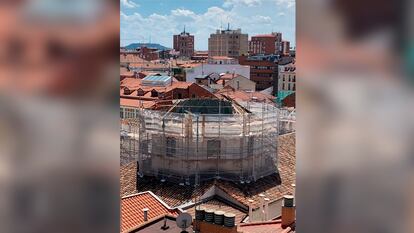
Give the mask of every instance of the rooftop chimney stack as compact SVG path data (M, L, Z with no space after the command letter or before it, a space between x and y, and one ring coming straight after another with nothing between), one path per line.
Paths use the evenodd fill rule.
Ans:
M265 203L264 216L265 219L263 220L268 221L269 219L269 205L270 199L268 198L264 198Z
M291 195L285 195L284 197L282 209L282 228L284 228L288 227L294 223L296 218L295 214L295 210L294 197Z
M253 222L252 215L253 201L254 203L254 201L250 199L248 200L249 204L249 222Z
M260 211L261 221L264 221L264 203L265 195L263 194L259 194L260 200Z
M148 213L149 209L147 208L143 208L145 209L142 209L144 216L144 220L145 222L148 221Z

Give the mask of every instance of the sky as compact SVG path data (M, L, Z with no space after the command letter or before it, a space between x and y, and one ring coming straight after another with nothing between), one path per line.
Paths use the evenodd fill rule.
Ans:
M121 42L121 47L133 43L158 43L167 47L172 47L173 39L173 35L182 32L185 25L186 31L195 36L195 50L208 50L208 37L222 26L225 30L229 22L231 29L241 28L243 33L249 34L249 39L252 35L263 34L267 34L273 32L282 32L283 40L287 40L291 42L291 46L295 46L295 0L120 0L121 4L121 16L120 20Z

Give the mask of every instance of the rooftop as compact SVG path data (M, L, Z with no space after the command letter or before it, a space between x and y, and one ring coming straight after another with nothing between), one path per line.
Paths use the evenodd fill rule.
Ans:
M176 217L174 216L169 215L166 215L155 218L139 226L134 230L128 232L151 233L177 233L181 232L181 228L178 227L176 223ZM192 227L188 227L190 228L187 228L187 231L192 232ZM165 221L165 228L163 228L164 224L164 219Z
M229 87L228 88L224 88L216 92L216 96L220 96L225 98L228 99L234 100L238 102L245 102L255 100L259 102L273 103L273 101L275 98L274 96L259 92L248 92L240 90L234 90L233 88Z
M290 227L283 229L281 225L281 220L274 220L276 221L257 222L249 223L245 223L241 224L238 226L238 230L244 233L295 233L295 230Z
M148 220L152 219L168 214L174 216L178 216L179 212L177 209L172 209L168 206L161 200L156 197L152 192L148 191L126 196L121 198L121 232L129 230L136 227L145 222L144 219L143 209L148 207Z
M252 36L252 38L257 37L276 37L276 35L270 34L258 34L260 35L256 35Z
M151 177L138 178L130 174L136 173L137 169L136 162L131 165L124 166L121 169L121 184L121 190L126 193L146 191L149 190L153 192L158 196L166 203L170 206L174 207L183 205L187 203L191 203L195 198L200 198L210 190L228 195L231 199L242 204L247 209L249 199L253 200L253 206L257 206L260 202L259 194L264 193L271 201L280 200L284 195L293 193L292 183L294 185L296 176L295 169L296 160L295 153L295 133L292 133L279 136L278 145L278 166L279 174L274 174L260 179L253 183L245 184L236 183L228 181L218 180L204 182L197 187L176 184L167 182L161 183L158 179ZM128 183L137 184L134 191ZM125 178L130 178L130 182L126 182Z

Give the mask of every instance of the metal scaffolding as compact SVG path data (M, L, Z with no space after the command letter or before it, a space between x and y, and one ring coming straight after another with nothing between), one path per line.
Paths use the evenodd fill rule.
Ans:
M179 101L168 110L159 111L155 110L137 109L133 118L123 119L121 123L121 163L133 161L139 161L139 176L155 176L161 179L188 185L192 184L196 185L202 181L212 179L220 179L248 183L277 172L277 160L278 110L273 104L253 102L232 103L229 107L235 110L230 114L223 114L221 108L214 114L209 114L191 111L191 109L184 111L176 111ZM216 106L202 106L207 108Z

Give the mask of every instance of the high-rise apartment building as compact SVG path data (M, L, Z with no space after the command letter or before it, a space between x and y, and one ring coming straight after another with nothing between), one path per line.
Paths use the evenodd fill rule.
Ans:
M173 48L180 53L180 57L185 57L190 58L194 53L194 35L192 35L189 33L185 31L185 27L184 30L184 31L177 35L174 35L173 42Z
M227 30L217 30L216 33L210 35L210 37L208 40L208 48L209 56L225 56L237 58L242 55L248 54L248 34L242 34L241 29L234 30L230 30L229 26Z
M278 32L274 32L271 34L275 36L275 54L279 54L282 50L282 33Z
M267 34L263 35L260 35L252 36L250 41L249 42L249 54L251 55L255 55L260 54L267 55L274 54L276 50L276 36L272 34Z
M288 41L282 41L282 54L285 55L289 55L290 53L290 42Z

